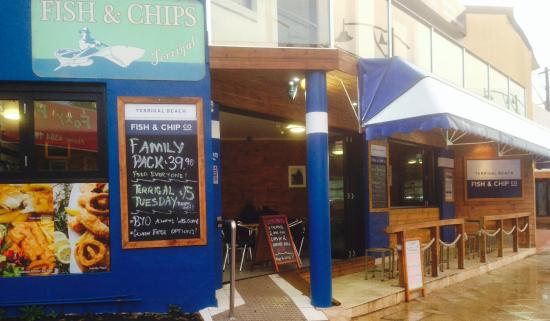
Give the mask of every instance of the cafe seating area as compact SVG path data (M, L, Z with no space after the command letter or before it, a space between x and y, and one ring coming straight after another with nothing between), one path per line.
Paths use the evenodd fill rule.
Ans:
M273 273L275 269L270 262L262 262L259 264L254 264L254 257L257 250L256 246L258 231L260 227L259 221L253 222L248 221L247 223L238 220L236 234L236 262L238 267L237 272L237 279L243 279ZM288 222L288 226L292 235L295 247L302 262L302 266L309 266L309 261L305 252L302 257L302 253L307 249L307 219L303 218L291 218ZM225 225L222 230L223 254L223 260L224 282L228 279L227 275L229 262L230 248L230 229Z

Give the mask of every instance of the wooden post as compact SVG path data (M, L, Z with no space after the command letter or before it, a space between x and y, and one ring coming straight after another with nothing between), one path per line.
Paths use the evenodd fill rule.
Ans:
M513 233L513 251L517 253L519 248L519 227L520 229L519 223L519 219L517 216L513 221L515 228L514 232Z
M487 261L486 248L487 241L487 237L483 231L480 236L479 246L480 254L480 262L482 263L486 263ZM480 228L481 230L485 230L486 226L484 217L480 217Z
M457 229L458 235L462 236L461 237L458 241L457 248L458 253L457 257L458 263L458 268L460 269L464 269L465 251L465 228L464 224L459 224L458 226L457 224Z
M399 281L399 285L403 287L405 283L403 268L403 256L405 243L406 235L405 231L401 231L401 232L396 233L397 241L396 239L397 245L397 247L401 246L401 252L398 251L398 255L400 266Z
M526 234L527 244L527 248L531 248L531 242L530 237L531 231L530 216L527 216L526 219L526 224L530 224L527 227L526 232L525 230Z
M439 245L440 233L439 226L435 226L430 228L430 237L434 239L435 239L431 249L431 258L432 262L431 263L431 267L432 277L436 277L438 276L439 264Z
M497 236L498 258L499 257L503 257L504 237L504 221L502 220L498 220L497 223L497 227L496 225L497 231L500 227L500 231Z

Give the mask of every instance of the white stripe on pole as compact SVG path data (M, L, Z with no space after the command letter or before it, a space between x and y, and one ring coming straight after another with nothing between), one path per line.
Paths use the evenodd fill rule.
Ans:
M310 112L306 114L306 134L323 133L328 134L328 112Z
M212 130L212 138L215 139L220 139L220 122L215 120L212 120L211 124Z

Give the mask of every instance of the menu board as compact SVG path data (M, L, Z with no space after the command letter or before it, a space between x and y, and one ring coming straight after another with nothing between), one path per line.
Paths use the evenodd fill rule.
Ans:
M279 266L286 264L295 264L300 268L300 259L295 247L295 245L288 224L287 217L283 215L270 215L261 217L261 225L259 228L257 238L257 248L254 261L255 263L265 261L268 259L266 254L269 250L271 254L271 259L277 272L279 272Z
M421 255L422 251L421 246L420 239L407 239L405 242L405 252L403 255L404 259L403 260L404 264L403 271L405 271L405 290L406 301L409 301L410 297L409 291L422 290L424 286L424 281L422 263Z
M385 157L371 156L370 167L370 180L371 200L373 209L380 208L388 208L388 197L387 174L387 160Z
M202 120L202 102L200 98L165 99L119 98L119 133L120 153L123 248L135 248L201 245L206 243L203 135Z
M447 168L443 170L444 182L444 201L447 202L454 202L454 178L453 169L451 169Z

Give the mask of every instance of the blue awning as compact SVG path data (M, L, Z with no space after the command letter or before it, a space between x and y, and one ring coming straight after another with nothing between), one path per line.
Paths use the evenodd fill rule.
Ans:
M550 130L530 120L497 106L489 100L466 91L429 73L423 71L398 57L387 59L360 59L359 66L360 115L367 140L389 137L395 133L409 133L415 131L430 131L434 129L452 130L483 137L491 141L550 159Z

